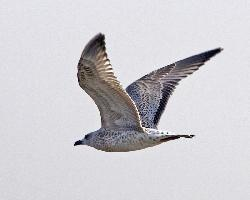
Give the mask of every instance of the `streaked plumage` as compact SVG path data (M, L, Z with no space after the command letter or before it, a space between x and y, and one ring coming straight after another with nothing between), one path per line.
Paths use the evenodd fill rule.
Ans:
M220 52L222 49L218 48L177 62L154 71L144 76L127 87L126 91L124 90L114 74L112 67L106 53L105 42L105 38L103 34L98 34L85 46L78 65L78 82L81 87L95 102L100 112L101 118L101 128L94 132L87 134L83 139L76 142L75 145L81 144L91 146L97 149L105 151L130 151L137 150L157 145L167 141L176 139L182 137L190 138L194 135L170 135L166 132L157 130L157 126L169 98L179 81L191 74L195 71L213 56Z
M221 51L221 47L213 50L202 53L179 61L154 71L144 76L127 87L126 90L131 97L135 103L140 113L142 126L150 128L157 128L158 123L161 116L164 110L169 98L178 84L180 80L181 80L200 68L205 62L215 55Z

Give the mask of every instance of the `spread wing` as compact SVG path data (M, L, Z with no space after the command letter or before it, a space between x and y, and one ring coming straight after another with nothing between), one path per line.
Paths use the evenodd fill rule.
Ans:
M130 97L127 93L122 87L114 74L112 67L106 53L105 42L105 38L103 34L98 34L88 43L84 49L78 64L78 73L77 73L79 85L94 101L98 107L101 117L101 123L103 128L115 130L124 129L143 130L141 125L140 118L139 114L136 107L134 103Z
M169 98L180 81L197 70L207 61L222 50L221 48L217 48L185 59L169 65L154 71L144 76L127 87L126 90L131 97L135 103L139 111L141 119L142 126L150 128L157 128L158 123L167 103Z

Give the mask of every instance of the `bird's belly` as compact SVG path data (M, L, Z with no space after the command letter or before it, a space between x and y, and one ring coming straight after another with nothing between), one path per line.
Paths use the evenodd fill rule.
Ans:
M111 137L107 137L103 139L103 136L102 138L103 140L101 145L94 147L96 148L103 151L110 152L123 152L134 151L157 145L158 143L148 136L148 134L137 132L124 132L120 133L112 134Z
M109 148L105 149L104 150L104 151L113 152L126 152L139 150L144 149L148 147L154 146L156 144L152 145L154 144L142 143L131 143L127 142L129 143L123 143L125 144L120 143L118 144L110 145Z

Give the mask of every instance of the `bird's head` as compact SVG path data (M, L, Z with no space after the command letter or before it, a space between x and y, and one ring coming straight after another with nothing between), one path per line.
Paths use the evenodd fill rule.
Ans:
M89 147L91 143L92 133L88 133L90 134L85 135L85 137L81 140L76 141L74 144L74 146L81 145L89 145Z

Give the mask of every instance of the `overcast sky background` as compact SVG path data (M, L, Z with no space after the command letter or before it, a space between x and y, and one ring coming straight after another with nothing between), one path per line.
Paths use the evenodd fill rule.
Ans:
M137 199L166 199L177 200L250 199L250 39L250 5L249 1L79 1L41 1L1 1L0 52L1 65L0 70L0 130L1 134L0 145L0 200L26 200L81 199L92 200L103 199L114 200ZM126 153L105 153L86 146L73 147L73 143L89 132L99 129L100 125L99 113L94 103L78 85L76 74L76 68L81 52L88 41L99 32L106 34L107 51L116 74L124 87L149 72L183 58L218 47L223 47L224 51L208 62L200 70L181 82L174 93L160 122L159 128L177 134L189 133L197 135L193 140L181 139L141 151Z

